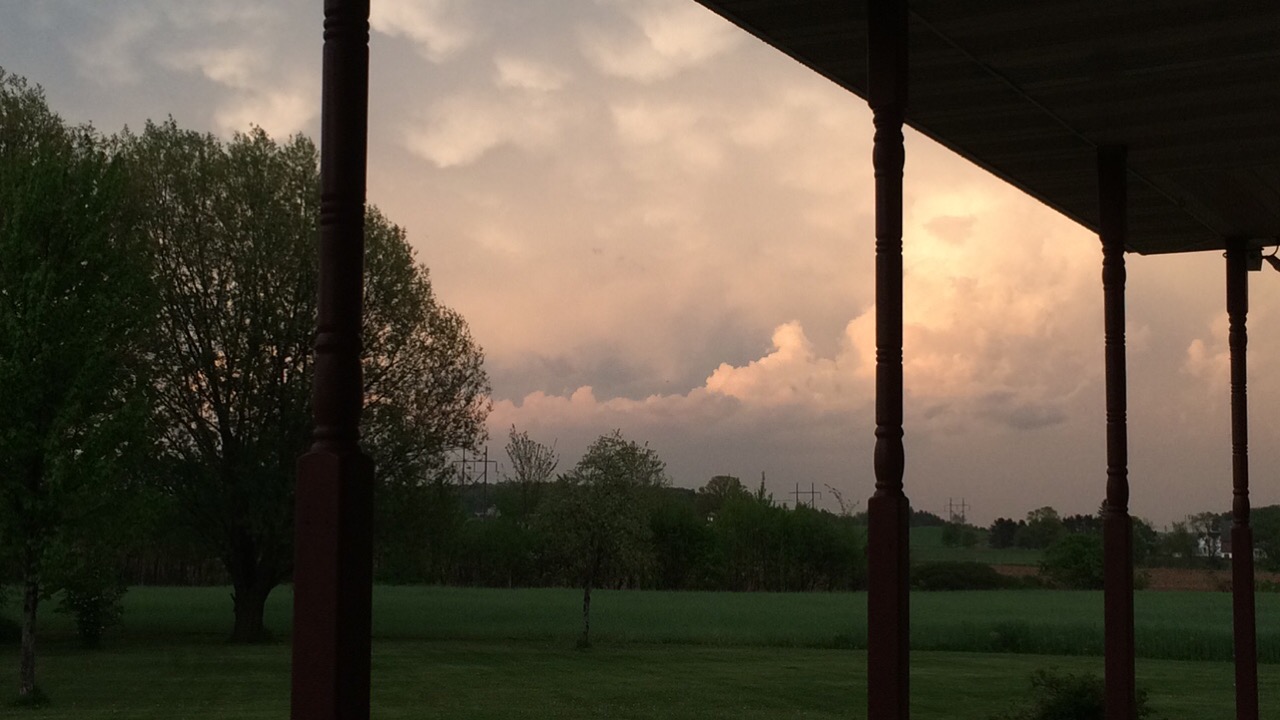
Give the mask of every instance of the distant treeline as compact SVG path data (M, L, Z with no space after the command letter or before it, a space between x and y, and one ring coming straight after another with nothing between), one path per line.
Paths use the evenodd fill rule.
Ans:
M646 502L651 543L641 569L605 578L602 587L680 590L784 591L858 590L866 586L865 530L855 518L807 507L785 508L762 492L750 492L720 479L723 492L716 492L715 481L701 490L665 487L653 489ZM575 586L575 581L550 550L552 529L534 521L540 501L551 491L553 483L526 484L503 482L461 486L451 483L387 489L397 497L381 497L374 564L378 583L504 587ZM129 584L184 585L221 584L229 581L217 559L200 557L197 543L187 541L177 529L168 542L156 543L133 555L126 564Z
M600 586L657 589L764 591L854 590L865 586L864 533L854 519L806 507L784 508L763 492L748 493L739 484L718 478L700 491L667 487L652 488L644 502L650 534L647 561L623 574L604 578ZM552 486L510 482L487 485L417 487L418 502L402 506L428 511L396 523L397 535L379 534L374 568L378 581L394 583L430 583L496 587L574 586L576 582L549 551L556 529L535 521L539 506Z

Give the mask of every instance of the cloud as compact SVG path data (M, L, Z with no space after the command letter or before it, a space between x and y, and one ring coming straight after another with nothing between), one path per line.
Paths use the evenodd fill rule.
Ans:
M498 55L494 61L497 72L496 82L499 86L534 91L549 92L562 89L569 78L568 74L550 64L536 60L505 55Z
M963 245L971 236L975 222L975 217L971 215L966 216L952 215L938 215L925 223L924 228L930 232L934 237L954 245Z
M255 124L278 136L310 129L319 108L318 56L313 52L299 52L319 40L320 9L299 0L257 4L220 0L133 0L116 3L45 4L43 13L30 22L59 24L59 36L84 83L75 93L93 114L96 125L110 127L117 119L136 127L144 120L173 115L179 122L226 136ZM313 43L301 47L298 41L306 33ZM310 25L299 20L305 16L315 21Z
M836 404L847 405L854 396L854 389L866 391L865 383L858 383L859 376L851 371L850 365L858 362L856 353L848 352L834 358L820 358L815 355L813 346L799 323L793 321L780 326L774 331L772 339L773 347L770 353L739 368L723 362L707 379L704 387L708 392L735 398L745 403L770 406L789 404L820 406Z
M232 47L209 47L184 51L175 54L170 61L173 67L185 71L197 71L207 79L230 88L243 89L251 87L255 78L265 67L267 59L261 49L244 46Z
M129 11L98 18L100 25L100 31L72 46L83 76L98 84L133 85L142 80L143 49L144 41L161 25L154 15L134 7Z
M441 168L453 168L473 164L490 152L504 146L512 146L527 151L547 150L557 144L565 126L572 118L571 108L548 99L540 92L509 92L497 93L480 91L463 93L443 99L422 112L420 118L404 130L404 143L411 152Z
M1201 383L1214 399L1221 400L1225 398L1229 388L1230 370L1230 354L1224 331L1217 337L1210 335L1209 339L1198 337L1191 340L1187 346L1181 368L1183 373ZM1220 327L1227 328L1225 313Z
M703 116L690 102L662 102L630 101L610 107L614 126L620 140L627 146L634 148L630 165L632 171L644 177L663 177L678 168L697 174L712 172L721 167L723 158L722 142L702 126ZM662 150L661 154L655 155L654 149Z
M193 48L172 53L167 59L168 65L181 72L194 72L227 92L215 106L212 117L216 132L223 135L246 131L252 126L261 127L273 136L280 137L303 131L317 115L319 99L314 85L281 77L274 58L263 49L263 45L255 44L219 45Z
M617 26L584 25L578 34L584 55L598 71L604 74L644 83L651 83L665 79L727 51L740 39L740 33L723 20L696 4L679 0L651 1L616 5L630 22Z
M1017 394L1009 391L994 391L975 399L979 415L1009 428L1019 430L1034 430L1064 423L1068 417L1061 404L1029 402L1021 400Z
M459 4L446 0L387 0L372 3L370 11L370 25L373 30L392 37L404 37L412 41L419 52L433 63L440 63L454 56L469 46L475 38L475 32L461 10Z
M316 99L312 93L301 90L284 89L276 91L252 91L244 94L235 101L226 103L215 112L214 121L219 130L225 134L238 131L242 132L255 125L261 127L274 137L281 138L304 130L316 116Z

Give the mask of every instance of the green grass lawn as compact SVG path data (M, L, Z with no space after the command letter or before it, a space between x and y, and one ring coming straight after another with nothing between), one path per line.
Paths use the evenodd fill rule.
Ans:
M865 652L822 649L601 644L587 652L572 649L569 643L381 640L375 642L373 664L373 713L378 718L690 718L849 718L865 714ZM138 718L282 718L288 715L288 647L282 644L240 648L220 643L187 642L170 644L126 643L93 654L58 643L47 651L41 664L42 682L54 703L38 710L13 710L10 716L56 719ZM1027 694L1029 672L1038 668L1100 672L1101 659L1022 655L922 652L913 654L913 717L923 720L984 720ZM1207 720L1231 718L1231 667L1227 664L1159 660L1139 662L1139 683L1151 691L1150 702L1163 718ZM1262 674L1264 708L1280 699L1280 683L1276 673Z
M859 649L866 647L866 602L864 593L757 593L596 591L593 606L593 638L604 644L658 644ZM1062 655L1100 655L1102 651L1102 593L1089 591L1011 590L912 594L912 645L919 650L1014 652ZM380 585L375 595L374 636L390 640L506 641L560 642L573 639L581 626L580 591L568 589L492 589ZM1140 591L1135 600L1138 654L1151 658L1225 661L1231 658L1231 598L1225 593ZM124 625L108 634L106 642L164 641L173 637L218 643L230 632L231 606L228 588L143 588L134 588L127 594ZM1280 663L1280 593L1262 593L1257 596L1259 649L1262 661ZM289 635L290 588L274 591L267 605L266 626L281 639ZM45 603L41 627L54 638L71 635L71 622Z
M376 717L545 718L860 717L865 706L865 594L778 594L597 592L593 622L596 647L583 653L572 648L580 620L580 594L571 590L500 590L380 586L375 593L374 702ZM135 588L128 593L125 625L106 636L106 649L94 653L76 648L67 617L43 612L40 679L54 705L21 715L44 718L278 718L288 715L288 588L273 594L266 619L279 641L264 646L238 647L224 643L231 620L227 588ZM985 719L1009 706L1006 698L1027 695L1029 672L1040 667L1101 671L1101 645L1101 595L1087 592L1001 591L913 594L913 717ZM1140 593L1137 599L1139 653L1212 660L1139 659L1139 676L1163 718L1228 718L1231 709L1230 598L1223 593ZM1280 595L1258 595L1262 656L1274 657L1280 628ZM1262 673L1264 709L1280 701L1280 673L1265 665ZM3 650L16 670L16 646ZM1054 656L1030 653L1038 647L1052 647ZM1019 651L974 653L970 649Z

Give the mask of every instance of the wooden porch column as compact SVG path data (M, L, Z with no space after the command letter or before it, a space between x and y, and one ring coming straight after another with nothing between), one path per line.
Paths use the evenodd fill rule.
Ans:
M319 295L313 395L314 445L297 465L292 678L292 717L296 720L362 720L369 717L371 596L372 576L372 462L360 451L358 426L362 407L361 348L368 79L369 0L325 0L321 129L321 197L319 251Z
M868 96L875 127L873 159L875 181L876 281L876 398L875 493L869 500L868 701L870 720L906 720L909 716L909 640L908 529L909 503L903 491L904 460L903 439L903 363L902 340L903 310L902 207L904 152L902 129L907 97L907 0L868 0L869 65Z
M1257 720L1259 716L1258 696L1253 539L1250 521L1248 442L1248 411L1246 389L1247 372L1246 357L1247 342L1246 319L1248 308L1248 271L1250 250L1242 238L1228 240L1226 289L1229 320L1233 490L1231 539L1236 711L1237 720Z
M1132 522L1128 509L1127 387L1125 345L1125 272L1124 257L1127 232L1127 182L1126 149L1122 146L1106 146L1098 150L1100 209L1100 233L1103 250L1103 285L1104 289L1107 476L1106 496L1103 509L1106 716L1108 720L1132 720L1135 710L1135 642L1134 638Z

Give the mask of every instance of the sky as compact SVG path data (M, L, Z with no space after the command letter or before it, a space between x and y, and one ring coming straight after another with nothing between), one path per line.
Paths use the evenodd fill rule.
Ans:
M498 458L512 426L559 450L561 470L571 468L591 440L614 429L657 450L677 486L699 487L716 474L733 474L793 505L797 486L820 507L862 509L873 489L874 255L870 114L864 102L688 0L372 0L369 200L405 229L441 300L463 314L485 354L493 389L489 455ZM915 507L944 515L949 502L967 504L969 520L982 524L1049 504L1065 514L1096 512L1105 488L1101 251L1095 235L918 134L908 132L905 198L906 490ZM257 124L276 137L319 134L321 14L319 0L15 0L0 8L0 66L43 86L50 105L66 119L111 132L171 116L182 126L230 137ZM1128 256L1128 345L1131 503L1133 512L1162 525L1194 512L1231 508L1224 262L1219 252L1178 256ZM1252 477L1254 506L1279 502L1280 380L1270 370L1280 358L1280 276L1252 273L1250 363Z

